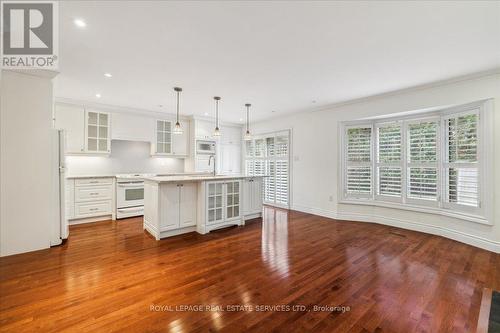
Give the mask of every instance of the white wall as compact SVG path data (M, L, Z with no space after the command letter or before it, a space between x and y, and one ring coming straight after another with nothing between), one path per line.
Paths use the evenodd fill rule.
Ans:
M255 134L292 128L292 189L291 196L292 208L298 210L334 218L382 223L441 235L494 251L500 252L500 196L496 195L494 199L495 208L493 226L479 224L442 216L369 206L338 204L338 162L339 150L338 137L339 122L344 121L421 109L432 107L466 103L483 99L494 98L494 120L495 124L494 143L494 162L495 178L487 181L494 182L494 188L500 188L500 121L499 111L500 90L500 72L479 77L411 89L343 104L320 111L300 113L281 117L257 123L251 126Z
M0 163L0 255L2 256L46 248L50 247L50 232L54 216L52 209L55 199L51 194L51 173L52 163L51 128L53 99L52 90L52 79L48 77L29 75L6 71L2 71L1 86L0 139L1 154Z
M97 156L66 156L66 162L67 174L75 176L78 175L114 175L120 173L177 173L184 172L184 163L183 159L164 157L150 157L150 143L137 141L111 140L111 154L109 157Z

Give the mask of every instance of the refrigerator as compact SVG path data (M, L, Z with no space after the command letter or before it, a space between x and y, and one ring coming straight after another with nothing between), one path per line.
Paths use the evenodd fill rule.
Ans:
M64 239L67 239L69 235L69 229L68 222L65 215L65 146L65 133L63 130L55 129L52 132L52 174L51 176L52 180L53 206L52 204L53 219L50 245L53 246L60 245Z

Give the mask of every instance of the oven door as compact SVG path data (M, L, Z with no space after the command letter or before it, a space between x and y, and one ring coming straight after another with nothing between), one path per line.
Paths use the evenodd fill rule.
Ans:
M122 208L142 206L144 205L144 181L136 182L117 183L117 208Z

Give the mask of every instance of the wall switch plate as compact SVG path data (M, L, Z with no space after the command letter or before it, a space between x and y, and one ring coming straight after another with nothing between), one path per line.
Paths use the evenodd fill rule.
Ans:
M333 201L333 197L331 194L329 197L329 201L332 202Z

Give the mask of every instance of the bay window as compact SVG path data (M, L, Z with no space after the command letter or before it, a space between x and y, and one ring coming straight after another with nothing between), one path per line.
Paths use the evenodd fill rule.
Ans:
M445 215L461 215L457 217L488 224L490 213L492 192L490 187L485 181L491 173L491 158L485 153L492 141L491 101L481 101L456 107L409 115L343 123L341 141L341 202L365 204L441 213Z

